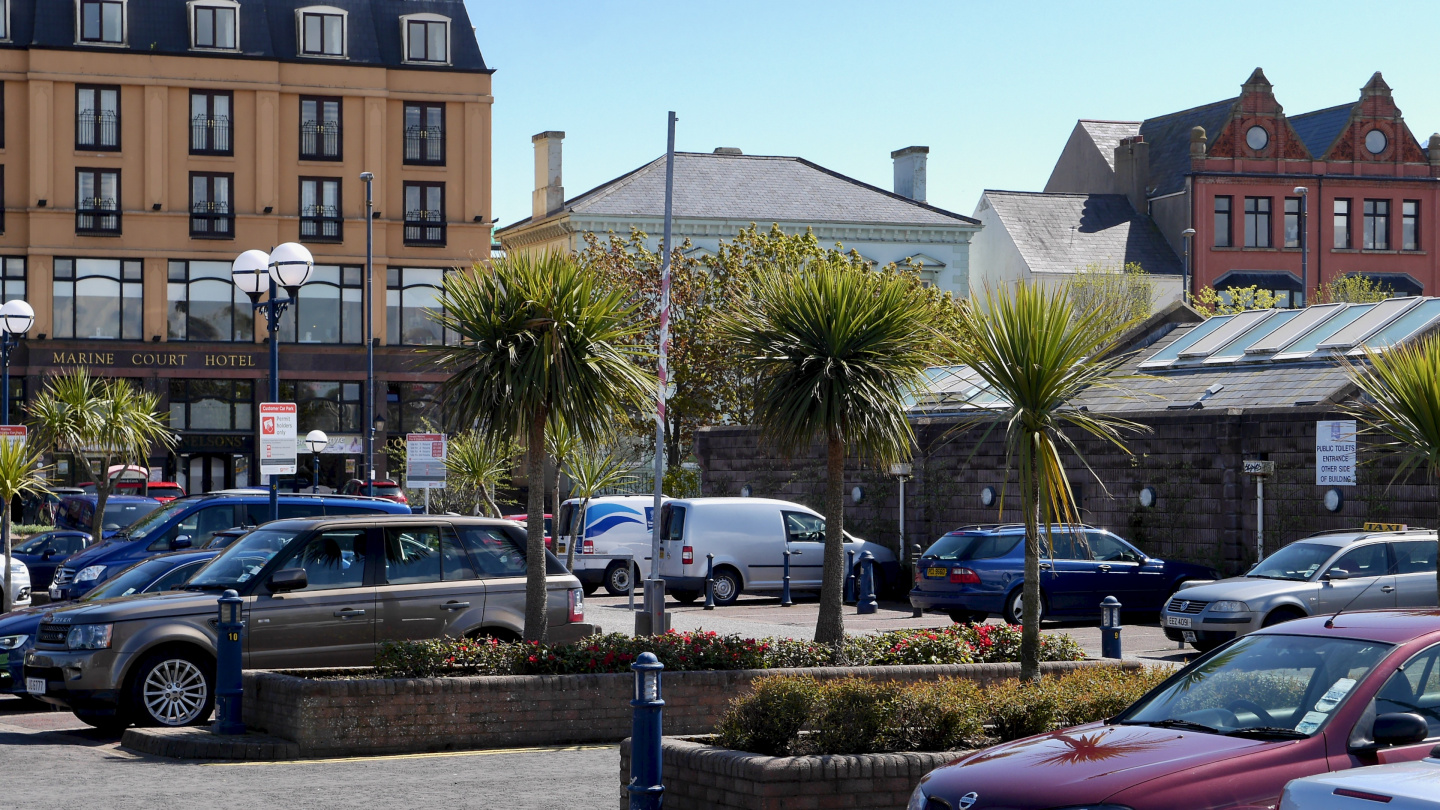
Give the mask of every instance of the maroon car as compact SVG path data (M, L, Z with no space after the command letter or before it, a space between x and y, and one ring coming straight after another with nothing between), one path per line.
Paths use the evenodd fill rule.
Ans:
M926 775L910 800L910 810L1207 810L1223 808L1276 808L1284 786L1290 779L1365 765L1422 759L1440 738L1440 612L1432 610L1389 610L1302 619L1258 631L1214 650L1183 669L1114 718L984 749Z

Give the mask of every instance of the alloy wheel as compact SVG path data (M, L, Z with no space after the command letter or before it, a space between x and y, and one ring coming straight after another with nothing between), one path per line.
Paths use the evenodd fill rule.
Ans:
M146 710L159 723L169 726L183 726L197 719L206 706L208 694L208 687L203 673L194 663L182 658L163 660L153 668L145 678L142 689L142 696Z

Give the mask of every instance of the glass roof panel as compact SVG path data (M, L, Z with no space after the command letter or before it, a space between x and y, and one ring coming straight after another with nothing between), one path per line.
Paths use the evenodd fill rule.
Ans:
M1388 298L1374 305L1372 310L1319 344L1320 349L1350 349L1419 303L1421 298Z
M1254 325L1240 336L1209 355L1204 362L1208 364L1213 363L1233 362L1245 356L1253 345L1266 339L1274 333L1299 318L1306 310L1280 310L1272 317Z
M1178 358L1180 353L1230 321L1235 316L1217 316L1209 319L1190 328L1188 333L1179 337L1168 346L1140 364L1139 369L1170 365Z
M1363 345L1374 349L1383 350L1398 344L1435 323L1440 317L1440 298L1421 299L1422 303L1408 310L1400 317L1377 333L1365 339ZM1363 354L1363 348L1357 347L1350 354Z
M1296 312L1302 313L1297 317L1290 319L1286 324L1251 344L1245 351L1254 354L1277 352L1330 317L1345 309L1349 305L1342 303L1336 304L1313 306Z
M1230 322L1179 352L1180 359L1190 359L1204 357L1209 355L1252 327L1271 318L1279 310L1266 309L1244 311L1233 316Z
M1315 352L1319 344L1323 342L1372 310L1375 304L1348 306L1310 331L1302 335L1293 343L1285 347L1276 355L1274 359L1293 359L1307 356Z

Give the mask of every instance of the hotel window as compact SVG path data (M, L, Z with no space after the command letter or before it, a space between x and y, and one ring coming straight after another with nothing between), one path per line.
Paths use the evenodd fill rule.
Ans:
M386 317L388 345L440 345L443 341L447 346L456 342L454 334L446 332L436 317L441 314L440 294L446 270L435 268L392 268L387 269Z
M233 184L233 174L192 172L190 176L191 183L190 234L192 238L217 238L234 239Z
M406 182L404 186L404 242L409 245L444 246L446 241L446 227L444 215L444 183L420 182Z
M415 165L445 165L445 108L443 104L438 104L407 102L404 107L404 163Z
M0 0L0 40L8 40L11 38L10 17L10 0Z
M251 430L253 423L253 382L249 380L203 379L171 379L169 383L170 415L170 428L179 430Z
M53 338L143 340L143 292L142 261L74 258L56 258L54 262L53 301Z
M1351 199L1335 199L1333 210L1333 226L1334 230L1333 247L1337 249L1350 249L1352 245L1350 220L1351 214Z
M300 178L300 221L299 236L301 241L342 241L342 222L340 210L340 180L331 178Z
M1402 250L1412 251L1420 249L1419 216L1419 200L1403 200L1402 205Z
M391 382L387 384L386 405L387 430L393 435L421 431L427 424L433 428L437 415L437 402L440 386L436 383L403 383Z
M300 103L300 158L314 160L342 160L341 119L341 99L335 98L302 97Z
M1230 247L1233 243L1232 212L1232 197L1226 196L1217 196L1214 200L1214 247Z
M1363 203L1363 247L1367 250L1386 250L1390 248L1389 237L1390 215L1390 201L1366 199Z
M1284 248L1295 248L1300 247L1301 230L1300 201L1299 197L1287 197L1284 201Z
M362 384L357 382L319 381L303 382L281 381L280 386L281 401L297 403L298 421L309 429L317 429L330 433L359 433L362 416Z
M299 298L286 309L280 323L279 339L281 343L358 344L363 342L362 268L357 266L315 265L308 282L300 289ZM281 290L280 295L285 298L286 292Z
M419 62L448 63L449 19L441 16L429 14L402 16L406 41L406 61Z
M5 230L5 211L4 207L5 203L4 186L4 166L0 164L0 234L3 234Z
M233 97L231 91L192 91L190 96L191 102L191 132L190 153L200 155L233 155L233 123L232 119Z
M4 83L0 81L0 149L5 148L5 96ZM4 4L8 0L0 0L0 4ZM1 41L5 37L0 37ZM1 10L0 13L5 13Z
M78 9L80 42L119 44L124 42L125 18L125 0L79 0Z
M0 303L6 302L17 299L24 299L26 295L27 266L25 257L0 257Z
M1271 198L1265 197L1246 197L1244 201L1245 229L1245 247L1258 247L1262 248L1271 247Z
M230 262L176 260L168 263L168 340L253 342L254 313L249 298L232 282Z
M303 55L318 56L344 56L346 52L346 38L345 33L346 15L343 10L331 7L313 7L313 9L301 9L297 11L300 21L300 50Z
M119 87L77 86L76 121L76 149L117 151L120 147L120 126Z
M237 26L239 9L238 5L192 5L193 12L192 25L192 47L203 49L235 50L237 46Z
M76 233L81 234L104 235L118 235L121 229L121 216L119 202L119 172L114 170L88 169L76 169Z

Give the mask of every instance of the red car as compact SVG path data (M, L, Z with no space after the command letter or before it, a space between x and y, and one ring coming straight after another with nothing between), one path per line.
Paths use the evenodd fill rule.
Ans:
M553 516L547 512L544 516L544 540L546 548L552 551L554 550L553 541ZM504 519L518 522L525 526L528 521L528 514L504 515Z
M376 479L373 483L373 496L404 504L409 503L404 490L394 481ZM356 479L350 479L340 490L337 494L367 496L367 481Z
M1261 630L1223 645L1187 666L1114 718L996 746L975 753L926 775L909 801L911 810L1071 809L1104 810L1203 810L1276 808L1285 784L1295 778L1367 765L1423 759L1440 738L1440 611L1419 609L1364 612L1300 619Z

